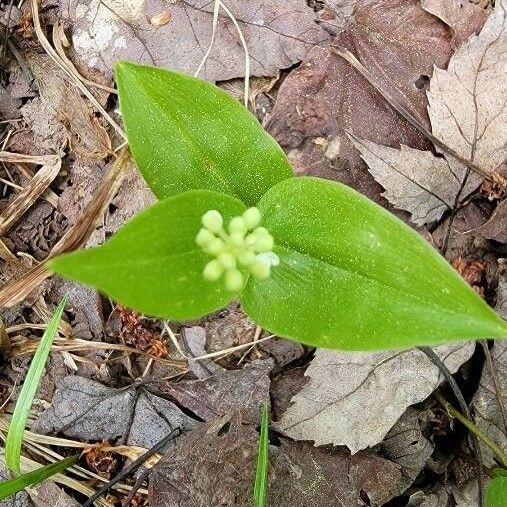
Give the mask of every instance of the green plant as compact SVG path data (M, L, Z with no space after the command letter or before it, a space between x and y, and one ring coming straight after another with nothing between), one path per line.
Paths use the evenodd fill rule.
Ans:
M269 412L268 403L263 403L261 410L261 429L259 439L255 481L254 485L253 506L256 507L263 507L266 505L266 501L268 482L268 471L269 433Z
M35 485L73 465L78 460L78 456L69 457L19 476L21 469L21 447L27 419L54 339L56 335L63 311L67 301L65 296L58 306L48 324L35 353L14 409L6 440L5 451L5 464L17 477L0 484L0 501L20 491L29 486Z
M127 306L156 317L180 320L197 318L222 307L237 297L252 320L274 333L315 346L354 350L380 349L435 344L452 340L507 337L507 324L487 306L435 250L413 230L373 202L344 185L312 177L294 177L284 153L247 110L212 84L175 72L120 61L116 68L121 110L132 153L144 178L161 201L132 220L102 246L58 257L47 264L56 273L95 286Z
M14 474L20 474L20 462L22 442L26 423L44 368L66 304L68 298L64 297L58 306L49 322L47 327L38 345L15 406L8 432L6 440L5 451L5 461L7 466Z
M486 507L505 507L507 504L507 470L503 469L495 469L493 477L486 488L485 503Z

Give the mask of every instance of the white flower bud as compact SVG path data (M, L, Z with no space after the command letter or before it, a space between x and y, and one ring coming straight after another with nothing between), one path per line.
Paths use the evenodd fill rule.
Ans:
M216 239L213 233L207 229L203 228L201 228L198 233L196 237L196 242L199 246L204 247L208 246L214 239Z
M240 232L233 232L229 235L230 241L233 246L240 247L244 245L244 233Z
M249 268L251 274L257 278L262 279L267 279L270 275L270 265L266 262L262 260L257 259Z
M223 275L224 269L222 265L216 260L211 260L213 261L208 262L205 267L203 271L203 276L205 280L210 281L216 281Z
M242 273L237 269L233 269L226 272L224 281L226 289L230 292L240 292L243 286L244 280Z
M209 229L212 233L217 233L221 231L223 226L223 218L221 214L216 210L210 210L204 214L202 218L202 223L205 228Z
M211 255L216 256L223 252L225 248L225 244L224 241L218 238L215 238L204 248L205 252Z
M252 207L248 209L243 213L243 218L246 225L248 229L253 229L259 225L261 218L261 214L260 210L256 207Z
M260 253L255 257L258 259L263 261L271 266L277 266L280 264L280 260L278 256L278 255L271 251L267 252Z
M217 258L217 260L225 269L226 270L231 270L236 268L236 257L232 253L226 252L222 252L224 253L219 254Z
M244 237L244 234L248 228L246 223L243 217L239 216L237 216L232 218L230 222L229 221L228 229L231 234L234 233L242 233Z

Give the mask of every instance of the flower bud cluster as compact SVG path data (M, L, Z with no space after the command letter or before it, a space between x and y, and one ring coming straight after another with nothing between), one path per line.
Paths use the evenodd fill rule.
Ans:
M227 225L227 232L224 227L224 220L221 214L215 210L211 210L205 213L202 218L202 227L196 237L197 244L208 254L216 258L207 263L203 271L204 280L216 281L223 277L226 289L231 292L237 292L241 290L245 282L244 276L238 267L244 266L256 278L265 279L270 276L272 266L278 265L279 259L277 255L272 252L274 245L274 239L265 227L260 227L261 215L260 210L255 207L251 207L240 216L233 217Z

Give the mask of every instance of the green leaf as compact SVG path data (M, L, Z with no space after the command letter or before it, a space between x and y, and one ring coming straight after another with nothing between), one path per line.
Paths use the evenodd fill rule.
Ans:
M64 297L55 311L38 345L15 406L8 432L5 449L5 461L8 468L14 473L20 474L20 462L22 442L26 423L36 392L38 388L53 341L56 335L63 311L67 301L67 297Z
M276 334L294 339L313 346L350 350L390 349L442 343L452 340L507 337L507 325L421 236L379 206L346 186L316 178L303 177L283 181L268 191L258 205L263 214L263 224L275 238L281 265L273 267L271 277L266 280L250 279L241 297L244 309L255 322Z
M163 198L192 189L207 189L236 196L248 205L254 205L269 188L278 182L292 176L292 170L283 152L274 139L265 132L254 116L229 95L215 86L204 81L173 71L120 61L116 66L116 77L120 100L120 106L130 147L140 171L157 197Z
M195 190L163 200L135 217L102 246L61 256L47 263L49 269L61 275L96 287L129 307L152 316L170 319L185 320L201 317L228 304L236 296L225 290L222 282L206 282L202 275L203 268L210 259L195 242L195 237L201 226L201 219L204 213L212 209L218 210L227 220L245 211L245 206L234 197L205 190Z
M46 479L51 477L61 472L74 464L78 461L79 456L72 456L43 467L37 469L0 484L0 500L2 500L21 491L30 486L38 484Z
M485 500L486 507L505 507L507 504L507 476L502 474L497 476L491 480L488 484L486 489Z
M268 471L268 465L269 437L268 433L269 427L269 416L268 403L263 403L261 411L261 430L259 438L258 453L257 457L256 472L254 487L254 498L253 507L264 507L266 503Z

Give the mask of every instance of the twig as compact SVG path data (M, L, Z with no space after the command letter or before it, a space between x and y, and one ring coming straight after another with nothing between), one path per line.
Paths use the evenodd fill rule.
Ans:
M82 504L82 507L91 507L96 500L115 485L137 469L152 456L164 447L167 443L180 434L179 427L170 433L158 442L144 454L135 460L101 488L96 491L87 501Z
M504 453L495 442L490 439L478 426L456 409L437 392L436 391L435 397L448 413L448 414L456 419L464 425L472 434L492 451L503 466L507 468L507 454Z
M434 365L438 367L451 388L461 409L466 416L471 420L471 414L460 388L449 370L445 364L435 352L429 347L418 347L418 349L426 355ZM479 507L483 507L485 489L484 480L481 467L482 467L482 453L478 443L477 436L472 432L471 445L471 449L477 463L477 478L479 493ZM437 392L435 396L440 396Z
M339 46L332 46L331 51L344 59L354 67L400 115L404 118L436 146L489 181L493 182L491 175L476 163L462 156L449 146L435 136L427 129L425 125L412 115L406 108L393 98L389 92L375 80L374 76L363 65L351 52L344 48Z

